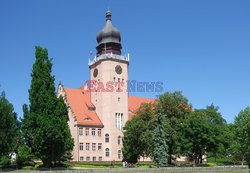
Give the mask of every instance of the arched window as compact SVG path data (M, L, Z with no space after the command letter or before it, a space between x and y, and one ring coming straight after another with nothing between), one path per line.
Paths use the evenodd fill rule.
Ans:
M118 136L118 145L122 144L121 143L121 136Z
M109 152L109 148L107 148L106 147L105 152L106 157L109 157L110 153Z
M121 150L118 150L118 159L121 159Z
M105 134L105 142L108 143L109 141L109 134Z

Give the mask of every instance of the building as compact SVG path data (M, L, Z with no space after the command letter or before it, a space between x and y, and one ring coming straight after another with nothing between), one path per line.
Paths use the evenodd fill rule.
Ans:
M122 161L122 148L123 128L127 120L132 118L137 108L144 102L153 102L153 99L131 96L130 97L127 91L127 87L129 59L129 55L125 56L121 55L122 44L121 43L121 36L119 30L114 27L111 22L111 11L106 11L106 23L104 27L97 35L97 53L93 60L89 62L90 80L86 82L86 84L79 88L68 88L59 83L58 95L62 95L68 107L69 117L69 124L71 133L74 139L73 161Z

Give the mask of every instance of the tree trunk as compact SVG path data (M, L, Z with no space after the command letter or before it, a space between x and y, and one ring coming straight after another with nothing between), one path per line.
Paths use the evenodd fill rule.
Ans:
M171 138L170 140L168 148L169 146L169 154L168 152L169 155L168 160L168 164L171 165L172 164L172 160L173 148L173 143Z
M244 164L244 156L243 154L242 159L241 165L243 166Z
M202 159L202 154L199 154L199 164L202 164L203 160Z

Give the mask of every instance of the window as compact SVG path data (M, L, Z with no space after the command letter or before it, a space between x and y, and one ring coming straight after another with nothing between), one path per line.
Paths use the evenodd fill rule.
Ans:
M92 150L95 151L96 149L96 143L92 143Z
M105 152L106 157L109 157L110 152L109 154L109 148L107 148L106 147Z
M95 128L92 128L92 136L95 136Z
M93 160L94 161L96 161L96 157L94 155Z
M84 157L81 156L80 159L80 161L84 161Z
M82 136L83 134L83 128L79 128L79 135Z
M120 97L118 97L118 101L120 104Z
M109 141L109 134L105 134L105 142L108 143Z
M102 157L100 155L98 159L100 161L102 161Z
M121 150L118 150L118 159L121 159Z
M84 145L83 147L83 143L80 143L79 148L82 152Z
M98 136L101 136L101 129L98 129Z
M86 143L86 150L89 150L90 144L91 143Z
M122 127L122 123L123 113L116 113L115 116L116 120L115 118L116 124L116 128L120 129L121 131Z
M89 134L89 128L86 128L85 131L85 135L88 136Z
M98 151L102 150L102 143L98 143Z
M90 157L88 157L90 156L86 157L86 161L90 161Z
M122 144L121 143L121 136L118 136L118 145Z
M118 82L120 82L120 78L118 78Z
M114 78L114 82L116 78L114 76L113 80Z

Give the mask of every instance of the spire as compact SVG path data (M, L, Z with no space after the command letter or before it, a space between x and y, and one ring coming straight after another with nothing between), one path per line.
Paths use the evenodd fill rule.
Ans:
M112 53L120 55L121 53L121 38L119 30L113 26L111 20L111 16L112 16L110 11L109 8L106 12L106 23L102 30L98 33L96 39L98 44L96 48L97 50L97 56L102 54L109 53L113 52Z
M107 20L111 21L111 15L112 17L111 12L109 9L106 11L106 21L109 21Z

